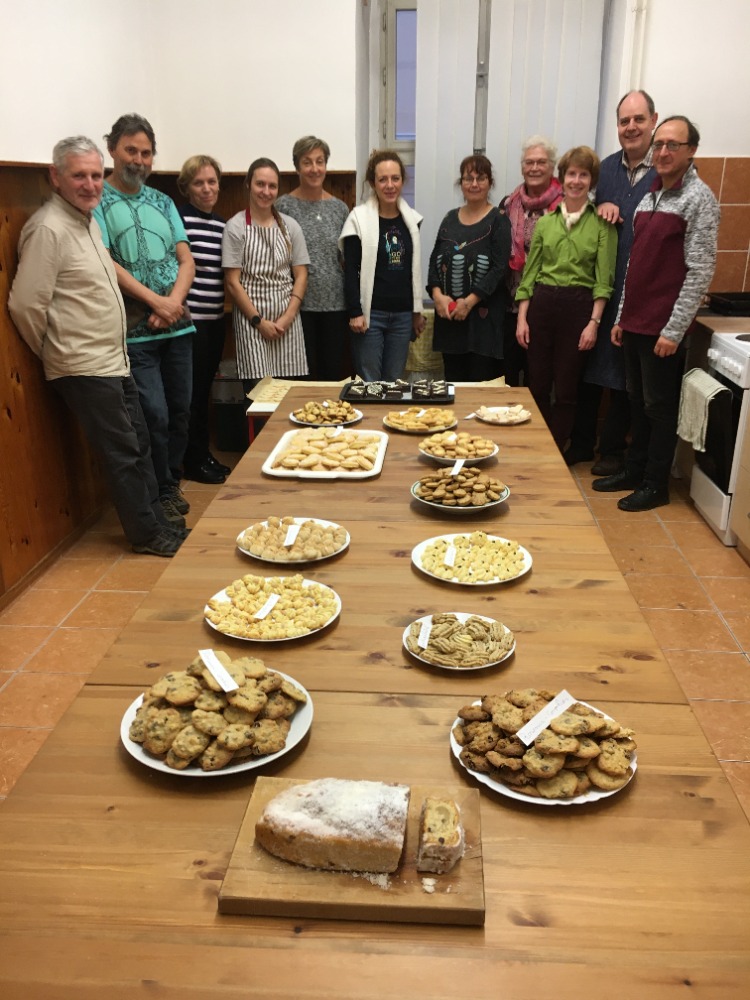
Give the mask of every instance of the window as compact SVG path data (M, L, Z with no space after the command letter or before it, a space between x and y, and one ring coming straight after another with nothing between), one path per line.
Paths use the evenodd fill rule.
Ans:
M416 136L416 98L417 0L385 0L382 21L382 46L381 131L382 145L398 152L407 168L407 180L402 195L410 205L414 204L414 171Z

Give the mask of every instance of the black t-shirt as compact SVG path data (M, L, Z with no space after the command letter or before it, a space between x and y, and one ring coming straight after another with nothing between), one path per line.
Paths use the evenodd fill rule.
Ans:
M390 312L413 312L412 271L413 245L410 233L400 213L396 218L379 218L379 235L371 310ZM357 236L345 237L345 277L347 309L350 318L362 315L359 279L362 253L361 242Z

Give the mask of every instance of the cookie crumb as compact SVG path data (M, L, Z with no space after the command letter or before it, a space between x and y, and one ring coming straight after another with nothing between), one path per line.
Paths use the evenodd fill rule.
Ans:
M421 879L423 891L430 894L434 893L437 881L436 879L424 877Z
M353 877L358 878L364 878L372 884L384 890L389 890L391 887L391 881L387 873L352 872Z

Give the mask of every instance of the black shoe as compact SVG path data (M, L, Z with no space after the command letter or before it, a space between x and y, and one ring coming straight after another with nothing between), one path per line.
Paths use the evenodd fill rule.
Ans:
M138 545L132 545L132 551L138 554L147 554L164 557L171 557L175 555L181 545L181 541L170 529L162 528L150 539L146 542Z
M596 476L608 477L624 471L624 460L622 456L615 454L603 456L591 467L591 473Z
M572 446L562 455L567 465L570 466L583 462L589 461L593 459L595 453L582 451Z
M621 498L618 502L618 508L623 511L636 512L648 511L670 503L668 488L662 488L643 485L628 496Z
M184 474L185 478L196 482L215 485L224 483L226 479L226 474L219 467L212 464L207 460L199 466L195 467L185 467Z
M597 491L602 492L623 492L627 490L637 490L641 487L643 480L642 475L625 469L621 471L603 478L597 479L592 482L592 488Z
M207 460L208 464L212 466L216 469L224 474L224 476L228 476L232 472L231 468L221 463L210 453L208 453Z

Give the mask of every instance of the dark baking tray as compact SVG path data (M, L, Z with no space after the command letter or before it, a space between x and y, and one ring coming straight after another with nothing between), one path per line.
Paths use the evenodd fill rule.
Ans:
M735 293L725 292L720 293L711 293L709 297L710 308L715 312L723 315L732 316L750 316L750 293L746 292L739 292Z
M357 408L360 404L387 404L391 407L397 407L401 404L411 405L416 404L426 404L431 405L452 403L455 399L455 387L450 382L447 386L447 394L438 396L420 396L414 399L411 390L405 390L402 396L389 398L383 397L352 396L347 393L353 382L344 384L338 397L349 402Z

